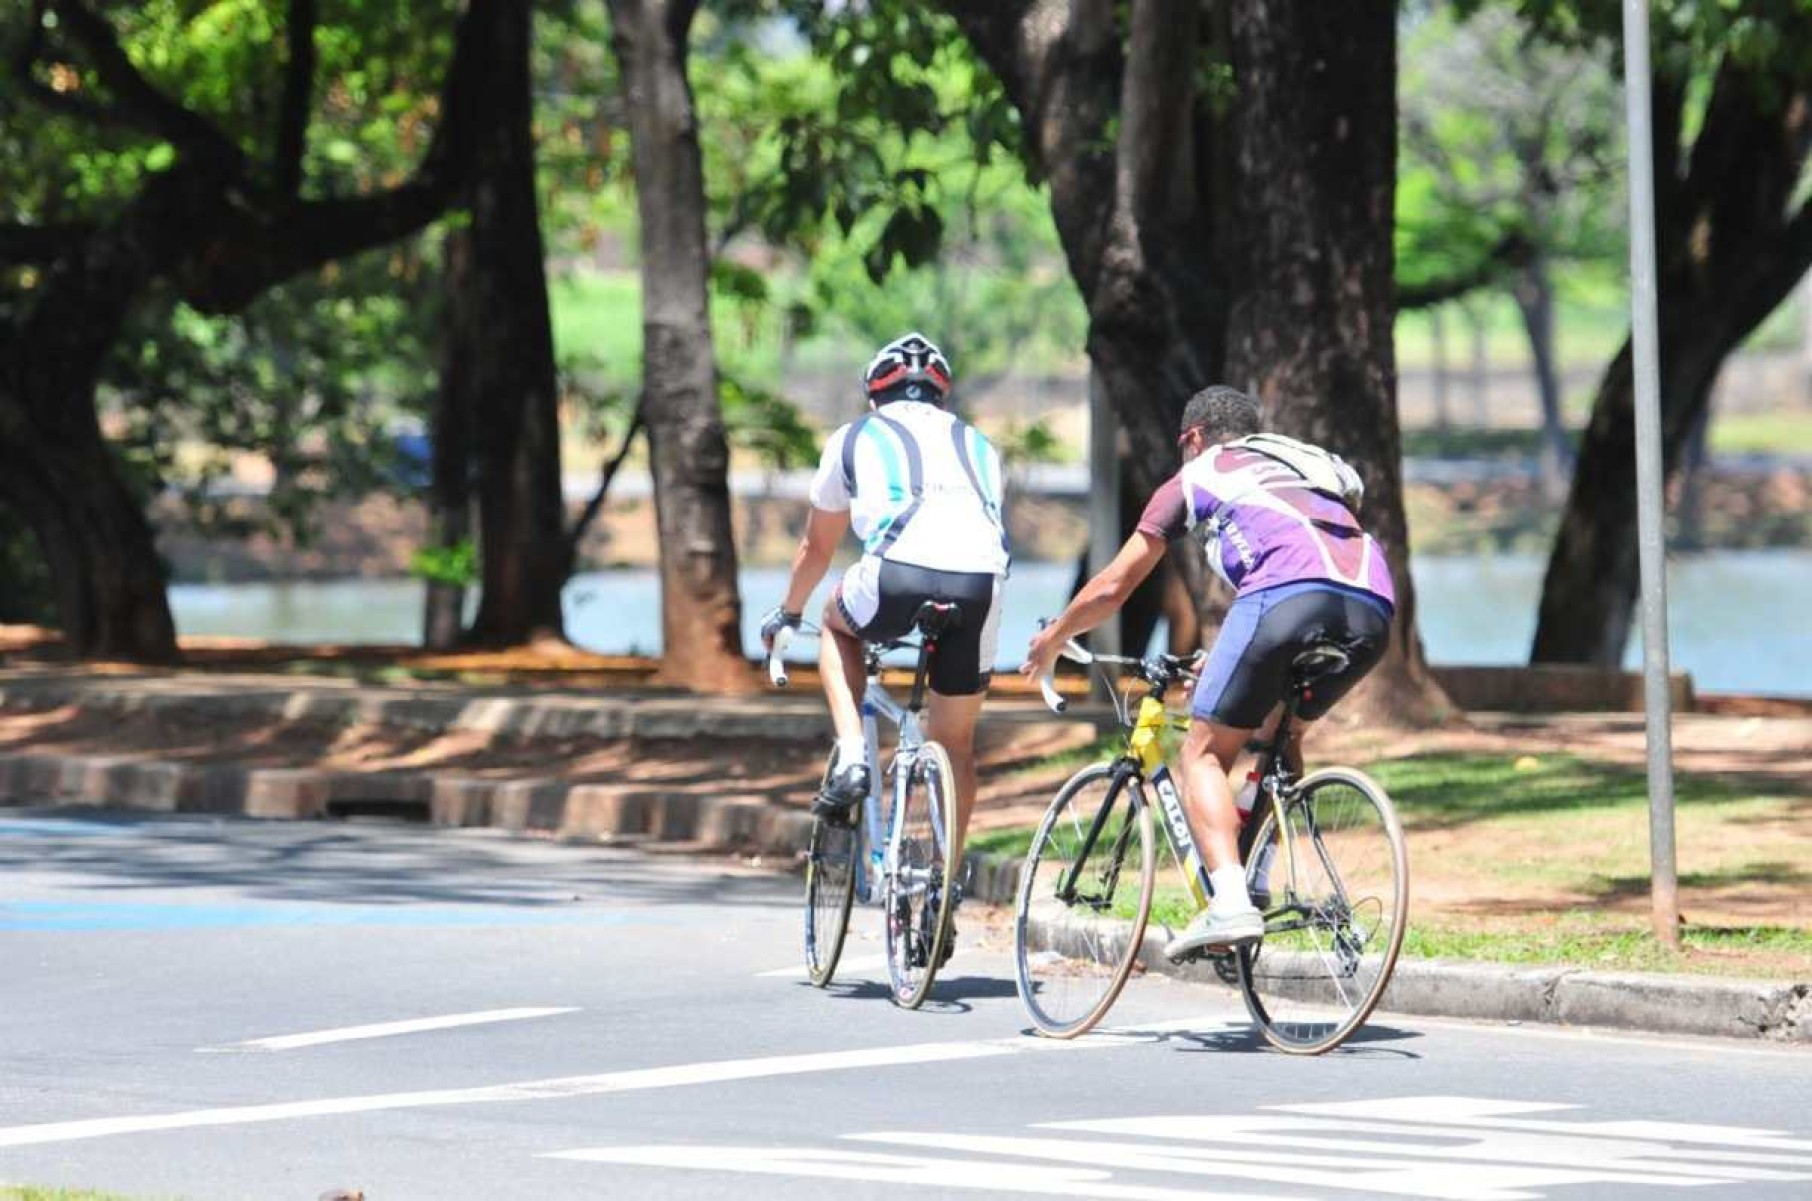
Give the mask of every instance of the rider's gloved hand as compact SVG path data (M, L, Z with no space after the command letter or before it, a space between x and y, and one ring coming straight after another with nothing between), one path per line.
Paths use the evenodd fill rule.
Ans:
M781 629L798 629L802 621L802 613L787 613L782 607L777 605L764 616L760 629L760 635L764 648L771 651L776 637Z

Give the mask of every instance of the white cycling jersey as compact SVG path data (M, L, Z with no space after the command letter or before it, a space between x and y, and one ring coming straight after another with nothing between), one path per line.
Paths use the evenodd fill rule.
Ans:
M1004 484L998 452L981 433L943 409L924 402L894 401L836 430L827 443L809 492L812 506L825 511L847 511L866 556L940 571L1006 574L1010 554L1002 517Z

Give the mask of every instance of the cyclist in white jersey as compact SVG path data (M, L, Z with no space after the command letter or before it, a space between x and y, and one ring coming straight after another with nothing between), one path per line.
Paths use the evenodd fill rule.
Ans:
M781 627L799 625L804 604L824 575L846 530L853 529L863 547L863 555L847 569L823 612L820 662L824 688L837 732L837 759L826 793L814 806L821 813L840 817L869 793L870 780L859 710L865 677L861 643L904 637L924 600L946 601L959 607L959 624L941 637L929 668L928 736L945 746L956 775L957 831L965 833L975 794L974 730L996 655L1000 583L1009 568L1009 549L1002 518L1003 480L999 454L984 436L944 408L952 383L949 365L935 345L914 332L883 346L863 375L869 412L832 433L810 488L811 510L783 601L763 619L762 638L769 648Z

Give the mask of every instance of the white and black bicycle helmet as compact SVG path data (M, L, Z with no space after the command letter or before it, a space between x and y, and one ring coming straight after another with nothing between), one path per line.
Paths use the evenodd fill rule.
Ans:
M879 350L864 372L863 378L865 394L872 403L879 405L895 400L910 400L941 404L950 392L952 381L951 366L938 348L921 334L913 332L896 339Z

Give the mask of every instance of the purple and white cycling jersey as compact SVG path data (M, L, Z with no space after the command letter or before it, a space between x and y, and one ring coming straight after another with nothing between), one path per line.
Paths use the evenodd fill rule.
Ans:
M1286 584L1321 581L1367 592L1394 608L1394 595L1388 563L1379 545L1362 529L1352 511L1362 495L1362 484L1352 468L1336 456L1306 444L1267 434L1210 447L1183 467L1153 495L1138 524L1138 530L1167 541L1192 531L1202 537L1210 565L1240 596Z

